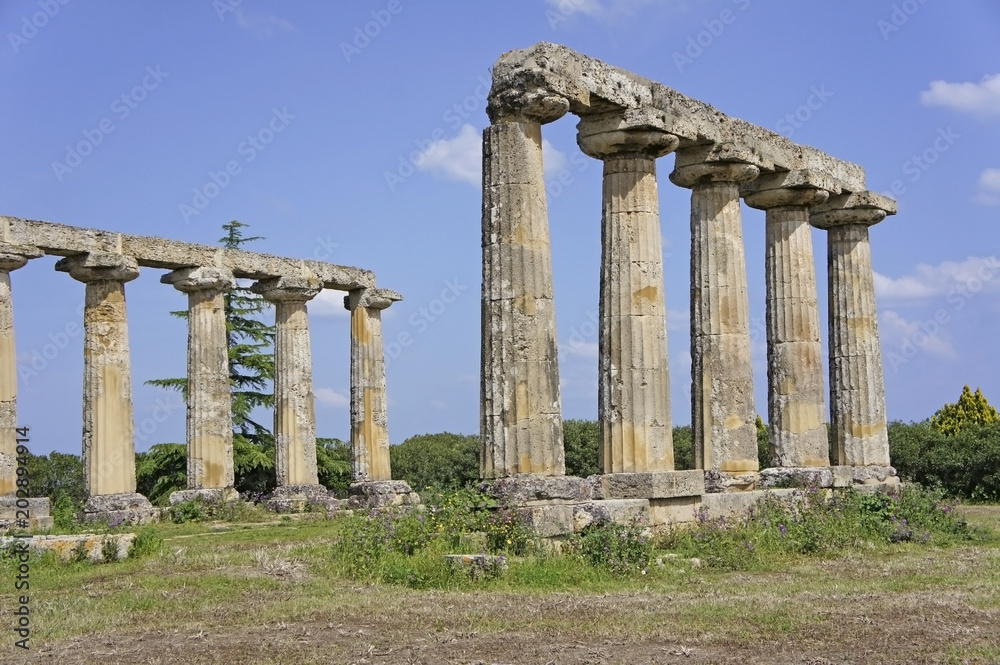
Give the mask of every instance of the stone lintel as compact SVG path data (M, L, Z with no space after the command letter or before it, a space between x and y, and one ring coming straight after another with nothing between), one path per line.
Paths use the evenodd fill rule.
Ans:
M270 302L306 302L317 296L323 288L322 282L314 276L292 277L284 276L260 280L251 286L251 291L261 295Z
M181 292L190 293L204 290L219 291L229 291L236 288L236 282L231 270L215 267L189 267L172 271L160 277L160 283L172 285Z
M830 195L840 193L840 186L835 180L814 171L784 171L773 173L762 173L754 180L745 183L740 186L740 193L749 207L765 210L785 206L814 206L826 202Z
M358 289L350 292L344 299L345 308L350 311L353 311L359 307L380 310L386 309L396 302L403 300L403 296L397 292L387 289Z
M658 499L701 495L705 493L705 473L701 470L630 473L618 473L592 476L587 479L593 488L593 498L598 499Z
M494 480L486 490L489 495L516 504L526 503L532 501L550 501L555 500L578 501L586 501L591 499L592 491L590 483L585 479L573 476L547 476L531 474L518 474Z
M742 161L731 161L713 160L705 161L682 159L682 155L685 151L677 151L677 159L675 169L669 176L670 181L675 185L686 188L692 188L700 184L715 182L743 183L752 180L758 176L759 172L758 167Z
M730 143L747 154L749 162L767 171L812 169L821 172L836 180L847 191L865 190L865 173L860 166L834 158L815 148L798 144L775 132L726 115L709 105L686 96L659 83L576 52L562 45L541 42L527 49L508 52L499 58L492 70L493 86L490 98L514 95L517 90L541 89L568 100L570 111L581 116L621 109L649 108L663 113L667 131L681 138L681 146Z
M818 205L811 210L810 219L810 224L821 229L828 229L835 226L858 224L869 226L879 223L887 216L896 214L897 210L896 201L871 191L862 191L830 197L825 203Z
M60 259L55 266L56 271L68 273L72 278L85 283L95 281L112 281L127 282L136 279L139 275L139 268L135 258L126 255L101 252L91 252Z

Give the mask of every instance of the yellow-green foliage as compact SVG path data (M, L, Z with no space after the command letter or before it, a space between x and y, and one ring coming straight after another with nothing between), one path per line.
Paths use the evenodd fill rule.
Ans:
M955 435L968 425L984 425L1000 423L1000 414L988 402L979 388L974 394L966 384L957 403L953 404L948 403L932 417L931 424L945 435Z

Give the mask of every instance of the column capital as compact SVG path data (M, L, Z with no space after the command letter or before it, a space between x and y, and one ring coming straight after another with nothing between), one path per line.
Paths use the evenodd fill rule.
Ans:
M746 183L759 176L759 168L752 163L753 159L749 151L738 148L730 144L710 144L689 147L677 151L674 171L668 177L675 185L686 188L692 188L700 184L719 182Z
M136 258L120 254L100 252L91 252L85 254L70 256L59 260L54 267L58 271L68 273L72 278L85 283L100 281L115 281L124 283L136 279L139 275L139 269Z
M402 295L397 292L387 289L359 289L350 291L348 296L345 296L344 300L345 308L352 312L359 307L370 309L381 310L386 309L395 302L403 300Z
M762 174L756 179L741 186L740 192L749 207L765 210L782 207L811 207L825 202L832 192L839 192L839 187L829 178L816 172L806 170L786 171Z
M810 215L810 224L818 228L828 230L836 226L853 225L871 226L880 222L887 216L896 214L897 210L896 202L889 198L870 191L846 193L831 197L824 203L813 208Z
M41 250L36 247L29 245L22 245L0 242L0 270L9 272L23 267L29 260L43 256L44 254Z
M160 283L171 285L178 290L187 293L202 291L216 291L223 292L230 291L237 286L232 272L226 268L208 267L190 267L174 270L160 277Z
M527 121L545 124L558 120L569 111L569 99L543 88L526 89L514 86L498 89L495 84L488 97L487 114L493 124L505 122L523 122Z
M679 138L666 130L665 113L658 110L641 108L619 110L605 113L582 116L577 126L578 130L577 142L581 150L589 156L603 160L629 154L637 154L657 158L673 152L679 144Z
M252 292L262 295L268 302L306 302L317 296L323 288L322 282L316 277L274 277L257 281L250 287Z

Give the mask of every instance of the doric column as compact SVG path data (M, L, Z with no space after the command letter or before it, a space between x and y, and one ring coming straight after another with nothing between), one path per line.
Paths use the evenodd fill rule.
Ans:
M702 148L678 151L676 167L670 178L675 184L692 189L691 220L691 345L692 367L692 422L696 467L735 476L755 472L758 468L749 326L747 283L738 185L758 176L757 166L735 161L707 161Z
M824 467L829 465L829 446L825 422L826 414L816 281L808 207L827 201L829 191L807 185L809 175L799 171L763 175L751 184L750 191L744 191L745 201L750 207L766 210L766 245L765 262L768 377L768 417L770 429L771 465L777 467Z
M543 169L541 125L556 120L568 111L568 100L541 90L493 90L487 109L492 123L483 134L483 193L482 226L483 266L482 311L481 475L485 478L504 477L516 474L561 475L565 473L550 240Z
M352 478L355 483L391 480L387 418L387 400L381 311L403 298L397 293L382 289L361 289L352 291L345 299L345 306L351 313L351 385L350 394L352 462Z
M830 394L834 460L840 465L886 467L890 465L888 444L883 372L868 227L896 212L895 201L871 192L863 192L832 197L824 204L813 208L810 218L811 225L828 231L829 347Z
M161 283L169 284L188 295L187 401L186 420L188 490L232 488L234 483L233 438L231 414L231 396L225 304L225 293L235 288L236 283L231 270L211 267L195 267L176 270L161 277Z
M307 302L316 296L322 289L322 283L314 277L291 278L281 277L256 282L251 289L275 305L275 330L274 431L276 446L276 469L278 486L317 485L316 438L315 412Z
M674 467L661 239L655 160L677 148L679 138L662 130L662 122L650 114L618 112L584 117L579 124L578 144L585 154L603 161L602 261L601 265L600 306L598 418L601 426L600 465L603 473L672 471Z
M84 511L102 516L119 515L137 520L146 519L142 513L150 508L147 500L136 493L134 432L129 345L125 293L125 283L138 278L139 270L135 258L118 254L94 252L65 258L56 263L57 269L86 284L84 319L83 462L86 489L89 499Z
M10 272L21 268L31 259L40 257L42 253L37 248L0 242L0 497L14 494L16 490L17 407L16 402L17 389L16 352L14 340L13 313Z

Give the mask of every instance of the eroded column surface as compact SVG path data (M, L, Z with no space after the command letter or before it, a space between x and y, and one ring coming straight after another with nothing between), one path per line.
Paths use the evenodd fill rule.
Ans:
M754 472L758 469L749 325L749 310L738 184L756 178L758 167L737 162L691 163L681 151L677 159L677 167L670 177L675 184L692 189L691 220L691 345L692 367L692 424L696 467L735 476Z
M676 149L678 138L643 122L636 128L618 113L610 117L589 116L580 121L578 143L585 154L604 161L600 305L598 418L601 426L600 465L603 473L670 471L674 470L661 238L655 159Z
M38 248L0 243L0 497L12 495L16 492L17 466L16 458L17 438L17 410L16 399L17 391L16 350L14 341L13 312L10 272L26 265L27 261L42 255Z
M187 399L186 422L187 454L187 487L191 490L231 488L234 484L233 439L231 412L231 393L225 308L225 294L236 286L231 270L210 267L178 269L161 277L161 282L171 285L188 295Z
M125 283L138 278L139 270L134 258L117 254L92 253L62 259L56 265L57 270L69 273L71 277L86 284L84 319L83 463L86 489L89 499L85 508L86 512L107 513L149 508L148 501L136 493L134 434L129 342L126 310Z
M766 210L766 248L765 252L766 318L768 369L768 405L771 453L771 465L777 467L824 467L829 465L829 445L825 420L826 413L816 280L808 207L825 201L829 195L825 190L810 188L761 188L745 197L748 206Z
M868 227L896 212L892 200L867 192L831 198L827 203L813 209L810 220L812 225L828 231L829 366L830 380L831 424L833 431L833 457L838 465L886 467L890 465L884 389L884 382Z
M488 110L492 123L483 134L483 183L482 236L483 256L482 316L481 475L485 478L503 477L516 474L561 475L565 472L550 242L543 170L541 125L558 119L568 111L568 100L540 91L513 91L508 95L492 93Z
M322 285L317 278L297 278L283 277L258 282L251 288L275 305L275 378L274 382L275 414L276 469L278 486L318 485L314 394L307 303L322 290Z
M355 483L391 480L387 410L387 398L381 312L400 299L399 294L385 290L362 290L351 291L345 299L345 306L351 313L351 420L352 478Z

